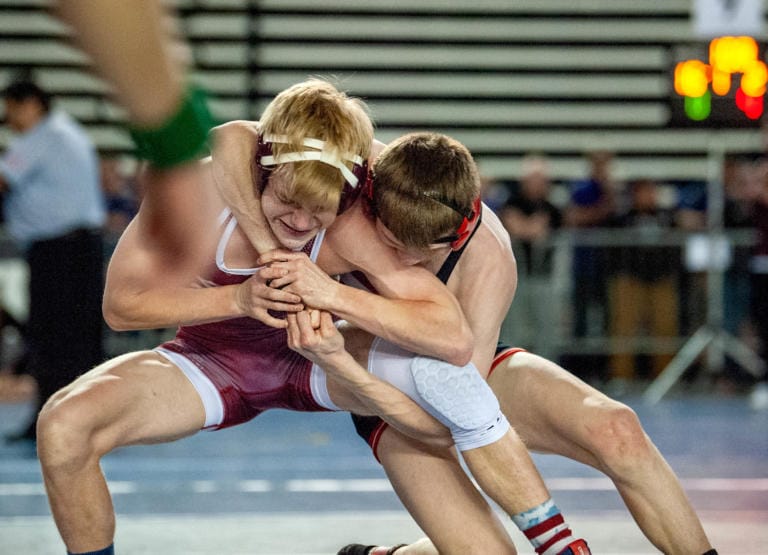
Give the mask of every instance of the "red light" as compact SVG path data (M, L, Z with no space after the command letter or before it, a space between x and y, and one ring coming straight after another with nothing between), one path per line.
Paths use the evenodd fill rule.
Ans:
M756 120L760 118L763 112L763 96L750 96L745 93L741 87L736 92L736 103L738 108L749 118L753 120Z

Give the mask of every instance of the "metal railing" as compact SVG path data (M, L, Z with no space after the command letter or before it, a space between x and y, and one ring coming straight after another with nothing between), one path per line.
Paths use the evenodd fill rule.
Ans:
M708 321L707 309L723 305L722 296L734 280L748 279L747 270L739 268L754 243L754 233L746 228L716 233L700 233L666 229L603 229L565 230L554 233L549 240L531 245L529 259L520 244L512 243L518 262L519 287L502 334L502 339L525 347L554 360L566 354L610 355L628 352L639 354L673 354L681 348L698 327ZM617 262L626 248L636 253L664 248L677 253L673 268L668 269L675 279L678 311L669 317L676 319L678 333L673 336L656 336L650 330L630 336L611 335L610 311L622 309L619 300L610 301L612 281L617 278ZM602 264L596 286L604 288L602 297L594 299L573 299L580 289L579 276L574 274L574 253L601 259ZM530 318L529 309L537 304L547 305L551 321ZM723 286L714 288L706 286L709 279L715 279ZM587 324L580 331L576 325L579 319ZM515 330L526 330L521 337L514 337ZM658 306L650 309L664 311L670 307ZM579 307L586 308L587 314L578 314ZM716 324L723 325L722 311ZM536 283L531 291L527 283Z

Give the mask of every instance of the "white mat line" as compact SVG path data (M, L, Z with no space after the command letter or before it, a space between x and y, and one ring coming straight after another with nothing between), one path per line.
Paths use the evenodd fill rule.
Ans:
M389 493L394 490L387 479L306 479L302 480L272 481L268 480L244 480L232 484L224 481L202 480L174 484L174 492L183 491L190 491L201 494L233 490L245 493L263 493L281 491L296 493L374 493L378 492ZM680 480L687 491L715 491L732 492L737 491L764 492L768 491L768 478L698 478ZM551 491L610 491L616 488L609 478L591 478L565 477L545 479L546 483ZM44 484L37 482L23 482L21 483L0 483L0 496L34 496L45 495ZM109 488L113 495L135 494L147 489L141 481L109 481Z

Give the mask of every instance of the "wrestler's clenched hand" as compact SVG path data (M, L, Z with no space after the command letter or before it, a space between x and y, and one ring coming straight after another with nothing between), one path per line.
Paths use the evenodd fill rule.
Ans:
M240 311L246 316L259 320L272 327L279 328L286 328L288 323L283 319L274 316L267 311L294 313L305 309L301 297L293 293L270 286L270 282L284 275L285 271L278 268L264 267L238 286L235 301Z
M271 286L277 287L300 296L305 305L327 310L335 306L336 297L340 284L310 260L307 254L282 251L272 251L259 258L259 264L267 264L272 268L285 271L282 276L272 281Z
M344 347L344 338L334 325L331 314L325 311L306 310L300 312L288 314L286 318L288 325L288 344L290 348L310 360L322 366L333 362L335 358L342 354L346 354ZM319 313L319 328L313 325L311 312Z

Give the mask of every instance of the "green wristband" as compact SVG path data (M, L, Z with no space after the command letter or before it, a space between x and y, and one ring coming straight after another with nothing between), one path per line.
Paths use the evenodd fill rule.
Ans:
M147 160L156 167L165 169L194 160L207 152L208 133L215 124L207 105L206 94L202 89L192 85L187 90L183 100L177 111L158 128L145 128L129 126L129 132L135 144L137 157Z

